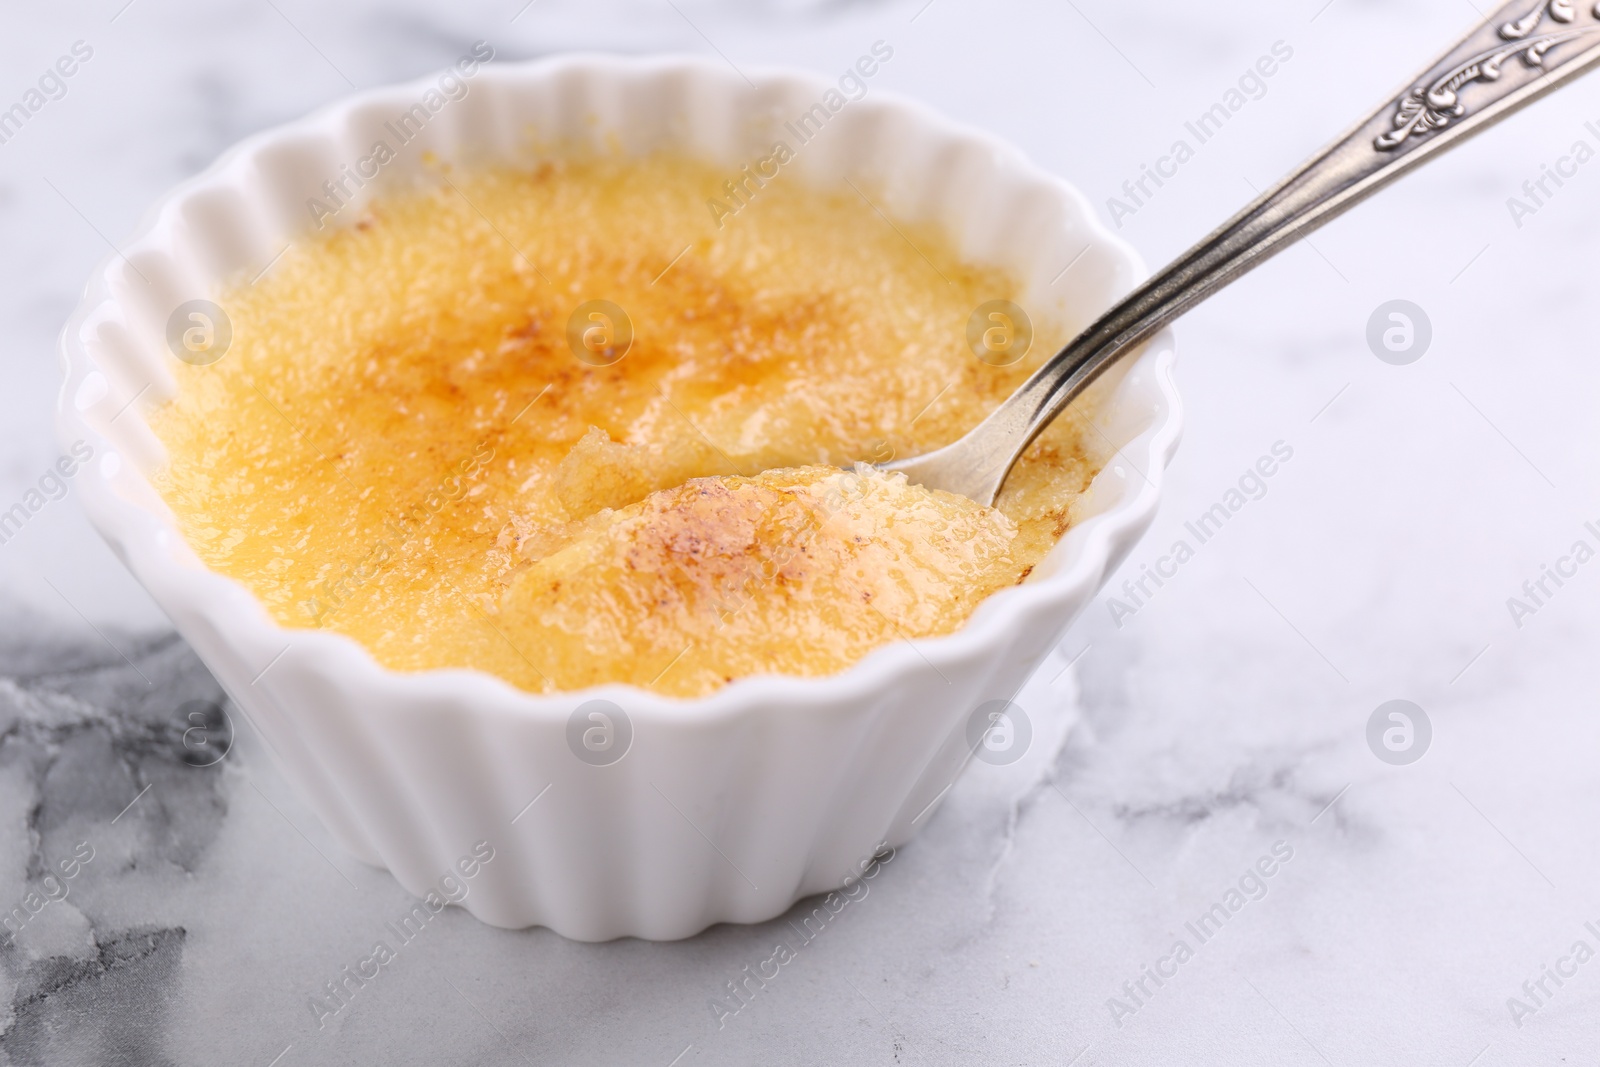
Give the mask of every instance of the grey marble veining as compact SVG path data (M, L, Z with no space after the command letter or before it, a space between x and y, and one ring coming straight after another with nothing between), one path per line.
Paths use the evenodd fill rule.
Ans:
M1600 926L1596 575L1588 564L1519 618L1507 607L1600 518L1591 291L1600 233L1600 164L1586 164L1527 215L1508 204L1600 122L1600 81L1582 82L1418 174L1215 299L1179 324L1187 431L1157 526L1019 699L1036 729L1028 755L1012 766L974 765L916 839L810 942L791 927L817 904L760 927L719 927L686 942L577 945L544 931L499 932L449 908L329 1018L310 1006L412 903L392 879L343 855L277 773L256 737L66 498L45 504L0 552L0 905L17 929L0 940L0 1062L22 1064L639 1063L1536 1064L1589 1058L1600 1014L1600 962L1575 960ZM0 10L0 104L8 105L77 40L95 56L0 152L0 509L22 498L53 461L54 338L91 266L161 192L243 136L361 87L426 73L483 38L506 60L578 48L722 52L730 62L835 69L880 37L897 49L880 85L997 132L1076 185L1153 262L1174 254L1378 100L1478 14L1455 0L1072 4L677 0L349 3L102 1ZM1110 205L1276 42L1294 53L1263 89L1130 215ZM1371 313L1394 298L1418 303L1433 322L1433 347L1409 367L1380 363L1364 339ZM1368 717L1396 697L1425 708L1434 737L1420 762L1393 767L1368 748ZM1294 451L1260 493L1203 542L1187 529L1280 441ZM784 943L794 955L763 988L730 1002L727 988ZM1134 602L1124 590L1186 539L1193 555Z
M181 982L186 927L162 909L131 911L124 904L150 892L150 879L182 879L191 875L223 828L228 806L221 767L191 767L173 700L213 708L222 696L215 682L175 635L163 634L125 644L128 661L72 636L40 631L39 620L13 607L7 618L14 626L0 651L0 795L4 797L0 865L3 978L8 1022L0 1047L10 1063L162 1062L166 1043L161 1033Z

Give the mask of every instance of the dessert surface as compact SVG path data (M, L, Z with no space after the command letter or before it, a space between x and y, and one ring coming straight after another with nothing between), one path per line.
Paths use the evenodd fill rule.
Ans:
M1019 285L991 269L963 264L940 233L888 220L854 191L821 192L786 174L752 191L736 216L708 210L728 176L699 161L664 155L641 160L577 159L524 170L443 171L436 185L391 191L329 233L301 239L258 281L242 280L219 299L232 324L231 350L212 365L174 364L180 393L151 418L171 457L157 483L203 561L248 586L282 625L344 632L391 669L479 668L537 693L618 681L692 698L746 674L831 674L888 641L953 632L988 594L1022 580L1071 524L1074 504L1096 471L1079 443L1082 415L1066 414L1027 452L994 509L852 466L926 451L958 438L1004 398L1063 338L1042 321L1027 357L1003 367L976 357L967 324L980 304L1018 298Z

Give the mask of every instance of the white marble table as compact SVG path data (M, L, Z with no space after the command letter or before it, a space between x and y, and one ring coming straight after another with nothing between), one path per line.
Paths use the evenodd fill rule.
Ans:
M390 878L343 856L243 729L229 758L207 769L183 765L181 704L217 697L210 680L67 498L47 505L0 548L0 909L51 895L0 950L0 1062L26 1064L640 1063L1523 1064L1584 1061L1600 1028L1600 966L1573 945L1600 950L1600 787L1596 687L1600 565L1584 565L1518 619L1507 605L1600 521L1591 298L1600 258L1600 163L1585 166L1520 219L1506 203L1581 140L1600 148L1600 80L1588 80L1492 132L1323 232L1190 316L1180 328L1188 428L1158 525L1114 582L1135 581L1279 441L1294 455L1170 580L1126 614L1102 597L1021 699L1037 729L1028 757L1009 767L974 766L917 840L774 981L723 1023L708 1006L787 926L720 927L685 943L580 945L539 930L503 933L451 909L321 1030L307 997L359 955L408 898ZM721 50L731 62L840 67L877 38L897 49L878 82L1004 135L1085 190L1103 211L1279 41L1292 56L1163 186L1118 219L1151 261L1171 256L1378 99L1478 14L1458 0L1042 3L648 0L353 4L98 0L0 10L0 107L8 106L80 39L94 54L0 151L1 509L22 498L53 460L54 337L90 267L159 193L241 136L360 87L420 75L483 37L508 59L571 48ZM1381 363L1364 340L1369 315L1394 298L1418 303L1433 323L1432 347L1410 366ZM1367 719L1389 699L1416 701L1433 725L1425 758L1395 767L1368 748ZM94 851L63 880L79 841Z

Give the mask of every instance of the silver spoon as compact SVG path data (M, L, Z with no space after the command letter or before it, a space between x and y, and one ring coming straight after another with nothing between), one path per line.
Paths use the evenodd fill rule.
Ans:
M1098 374L1203 300L1413 168L1582 73L1600 61L1600 3L1578 9L1573 0L1511 0L1416 78L1398 99L1384 105L1118 303L1055 355L974 429L954 443L924 455L879 465L883 470L906 473L911 481L992 504L1018 458L1031 442Z

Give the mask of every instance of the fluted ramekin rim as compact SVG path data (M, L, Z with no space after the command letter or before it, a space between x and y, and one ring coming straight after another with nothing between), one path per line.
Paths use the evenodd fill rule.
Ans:
M948 635L901 640L879 647L839 673L816 676L758 675L739 678L700 698L679 698L620 683L542 694L525 691L490 673L464 667L405 672L383 667L360 642L339 633L281 626L241 582L208 568L191 566L172 550L184 540L174 521L118 494L108 477L79 478L78 487L91 520L170 615L206 617L238 647L265 650L281 646L305 668L338 678L373 694L422 701L448 699L487 714L564 718L575 704L599 698L622 702L636 723L694 724L753 714L774 703L853 704L932 666L934 670L1008 639L1007 624L1049 601L1067 599L1088 585L1092 594L1154 515L1164 484L1165 470L1181 435L1182 407L1172 374L1175 358L1172 334L1166 329L1149 342L1128 373L1150 374L1159 397L1151 424L1118 452L1141 476L1127 479L1117 502L1069 530L1070 549L1056 572L991 595L962 627ZM118 306L108 278L117 264L152 244L196 194L226 184L238 162L290 137L333 129L355 109L383 101L414 99L432 80L424 79L356 92L289 123L247 136L198 174L177 184L147 210L130 239L98 262L59 338L64 378L57 405L57 434L64 448L79 439L95 439L108 452L120 452L118 444L92 427L73 401L79 386L95 368L82 334L90 323L116 318ZM1038 168L1012 145L887 90L874 90L877 105L901 112L918 125L1002 153L1024 176L1053 187L1095 244L1113 254L1136 278L1146 273L1138 253L1102 226L1085 197L1067 182ZM479 78L510 79L588 67L607 73L686 72L725 80L733 76L708 60L692 56L625 57L600 53L575 53L483 69ZM825 86L817 75L783 67L746 67L751 80L790 80ZM123 417L143 418L136 406Z

